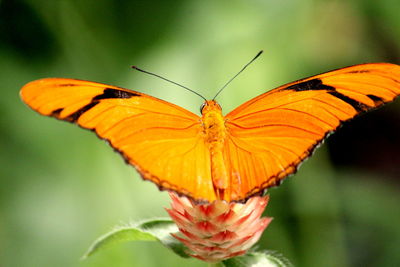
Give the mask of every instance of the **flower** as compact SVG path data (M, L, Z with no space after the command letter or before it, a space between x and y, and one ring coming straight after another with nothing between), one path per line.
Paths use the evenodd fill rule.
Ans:
M190 251L190 255L204 261L211 262L216 262L233 257L245 254L248 249L258 241L262 233L271 221L273 219L269 217L260 218L268 202L269 196L261 197L253 197L249 199L244 204L238 203L230 203L221 200L217 200L212 203L206 204L199 204L185 197L180 197L174 193L169 193L172 200L171 209L166 209L181 231L171 235L183 243Z

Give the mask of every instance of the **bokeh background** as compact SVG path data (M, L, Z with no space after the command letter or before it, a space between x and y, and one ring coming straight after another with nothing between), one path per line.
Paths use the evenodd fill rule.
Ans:
M128 243L115 246L84 261L78 260L94 239L112 229L114 225L165 215L164 207L170 206L167 192L161 192L151 183L142 181L132 167L126 165L120 156L92 133L67 123L39 116L24 105L18 95L20 87L31 80L46 77L69 77L103 82L137 90L180 105L196 113L203 100L190 92L130 69L133 64L182 83L211 98L222 85L262 48L266 52L221 94L219 100L226 113L243 102L281 84L333 69L364 62L389 62L400 64L400 6L398 0L333 0L276 1L268 0L139 1L105 0L88 1L46 0L0 0L0 266L206 266L201 261L181 259L157 243ZM277 250L297 266L400 266L400 226L400 100L392 104L360 117L345 125L334 135L302 166L297 174L269 192L271 200L265 214L275 218L258 243L259 249Z

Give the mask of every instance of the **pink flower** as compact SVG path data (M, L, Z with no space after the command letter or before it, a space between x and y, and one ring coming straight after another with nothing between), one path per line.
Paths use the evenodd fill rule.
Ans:
M210 204L198 204L191 200L185 197L180 197L174 193L169 193L172 200L172 208L166 210L179 228L180 232L172 235L186 245L190 250L190 255L204 261L211 262L216 262L233 257L245 254L248 249L258 241L262 233L272 219L268 217L260 218L268 202L269 197L253 197L247 200L246 204L236 203L228 203L225 201L217 200Z

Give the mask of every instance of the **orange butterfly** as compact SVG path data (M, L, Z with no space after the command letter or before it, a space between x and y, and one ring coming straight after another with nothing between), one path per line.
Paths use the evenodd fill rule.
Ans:
M242 201L254 195L262 193L265 189L279 184L282 179L295 172L299 164L310 155L319 144L342 123L360 114L392 101L400 94L400 66L386 63L375 63L351 66L293 82L274 89L248 101L224 116L218 103L214 100L205 101L199 116L171 103L134 91L114 86L81 80L58 78L42 79L28 83L21 90L21 97L30 107L41 114L75 123L84 128L92 130L101 138L107 140L111 146L123 156L128 163L134 166L144 179L152 181L162 190L171 190L199 201L212 201L218 199L230 201Z

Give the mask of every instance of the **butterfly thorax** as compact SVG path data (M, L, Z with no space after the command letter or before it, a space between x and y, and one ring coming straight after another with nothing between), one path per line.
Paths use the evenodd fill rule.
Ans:
M207 143L211 145L214 143L220 143L224 141L226 133L225 123L221 108L219 104L213 100L206 101L202 109L202 118L203 132L205 135L205 139Z
M224 159L223 155L223 151L226 134L225 120L222 114L222 110L220 106L217 102L213 100L205 101L202 111L202 122L203 128L204 140L210 152L211 170L211 174L213 182L214 188L217 198L222 199L227 199L226 192L228 185L229 181Z

